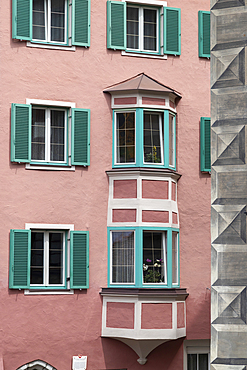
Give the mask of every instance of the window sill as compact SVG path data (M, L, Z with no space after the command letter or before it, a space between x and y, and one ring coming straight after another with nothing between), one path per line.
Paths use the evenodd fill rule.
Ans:
M48 290L34 289L28 290L30 289L25 289L24 291L24 295L67 295L74 294L74 290L70 289L72 290L67 289L69 290Z
M43 43L39 43L31 42L27 41L26 46L29 47L48 49L58 50L75 51L76 49L76 47L75 46L59 45L55 45Z
M122 51L122 53L120 53L124 56L137 57L147 58L158 59L165 59L165 60L167 59L167 55L150 54L136 52Z
M41 165L31 164L27 163L25 168L29 170L43 170L60 171L75 171L75 166L63 166L45 165Z

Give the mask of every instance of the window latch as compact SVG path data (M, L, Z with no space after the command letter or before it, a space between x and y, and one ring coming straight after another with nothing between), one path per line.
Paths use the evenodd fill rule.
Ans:
M68 281L66 282L70 281L70 277L67 277L66 281Z

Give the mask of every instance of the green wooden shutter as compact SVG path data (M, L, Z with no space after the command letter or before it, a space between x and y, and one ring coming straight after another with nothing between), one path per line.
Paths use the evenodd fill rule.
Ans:
M211 119L207 117L201 117L200 124L200 170L203 172L210 172L211 170L211 123Z
M126 2L107 1L107 48L123 50L126 49Z
M31 239L31 230L10 230L10 255L9 278L9 289L25 289L29 288L30 284L30 261Z
M90 6L91 0L73 0L72 5L72 45L83 46L85 46L89 47L90 45Z
M181 10L177 8L170 8L164 7L164 54L168 54L179 55L181 54Z
M210 58L210 12L208 11L199 11L198 14L198 37L199 53L199 57L205 57Z
M31 156L31 105L17 104L12 104L11 107L11 162L23 162L25 163L30 162Z
M71 161L72 165L83 165L88 166L90 163L90 110L86 109L77 109L73 108L72 111L72 151L71 155L72 157Z
M32 38L32 0L12 0L12 38L14 39L31 40Z
M89 231L71 231L70 234L70 276L71 274L70 281L70 287L74 289L80 289L89 287Z

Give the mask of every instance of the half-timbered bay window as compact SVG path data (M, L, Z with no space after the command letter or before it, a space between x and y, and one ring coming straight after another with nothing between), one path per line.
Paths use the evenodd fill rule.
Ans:
M125 227L123 228L109 228L109 257L110 261L109 282L110 286L126 286L145 287L150 286L179 287L179 249L178 230L169 228L154 228L150 229L146 227L139 227L133 228Z
M73 231L73 225L53 225L27 224L25 230L10 230L10 274L9 287L13 289L53 289L88 288L88 259L89 235L87 231Z
M128 166L135 166L139 167L144 166L163 167L175 169L176 165L175 159L176 149L176 139L175 135L176 129L176 119L175 114L168 111L139 109L132 110L116 110L114 113L114 130L113 134L115 139L114 158L113 167L118 167L119 165Z
M125 50L130 52L162 55L167 54L180 55L181 51L180 38L181 38L180 23L180 9L170 8L163 6L163 3L152 0L149 2L140 0L133 3L132 1L107 1L107 47L113 49Z
M43 43L55 45L69 46L71 45L86 46L90 46L90 0L72 0L70 3L69 0L12 0L13 25L12 36L15 39L26 40L38 43Z
M33 100L30 104L12 104L11 113L11 162L17 162L30 163L30 165L61 166L81 165L88 166L90 162L90 154L89 150L90 146L90 111L86 109L81 109L73 108L74 103L54 102L58 106L52 106L53 102ZM44 102L47 105L37 105Z

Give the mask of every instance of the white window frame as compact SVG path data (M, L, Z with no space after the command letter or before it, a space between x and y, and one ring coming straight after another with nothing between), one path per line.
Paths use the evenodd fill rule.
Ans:
M114 152L114 164L117 165L136 165L136 144L137 146L136 137L136 126L137 128L136 119L136 110L131 110L125 109L127 110L115 110L114 113L114 147L115 145ZM126 163L117 162L117 114L120 113L134 113L135 121L135 161L133 162L124 162Z
M44 1L45 21L45 38L44 40L38 39L34 39L33 37L32 41L37 42L44 42L58 44L64 45L62 44L67 44L68 34L68 24L67 26L68 13L67 15L68 4L67 0L65 0L65 16L64 14L65 20L64 39L66 41L61 42L57 41L52 41L51 38L51 0L42 0ZM32 22L32 26L33 28L33 24ZM34 0L32 0L33 3Z
M44 170L52 170L75 171L75 166L71 166L71 124L72 126L71 119L71 114L72 116L71 109L76 108L76 104L73 102L56 101L48 100L34 99L26 98L26 104L34 106L39 106L44 108L48 107L56 109L63 108L68 110L68 116L66 134L66 146L68 142L67 150L68 160L68 165L66 166L58 163L58 166L53 165L49 165L49 163L45 163L45 161L40 161L40 165L38 164L27 163L25 169ZM35 160L34 162L39 162Z
M113 285L130 285L134 286L136 282L135 281L135 275L136 251L136 242L135 244L136 238L136 231L131 229L126 229L120 230L122 229L117 229L115 230L111 230L110 233L110 284ZM134 234L134 259L133 263L134 269L134 280L132 283L126 282L121 283L117 282L113 282L113 265L112 260L113 262L112 241L112 233L115 232L133 232Z
M156 286L160 286L167 285L167 235L167 231L157 230L151 230L153 229L148 230L144 229L146 230L143 230L143 236L144 234L144 232L161 233L162 233L162 244L163 248L164 264L164 282L158 283L149 283L151 282L145 283L144 280L144 275L142 272L142 282L143 286L148 285ZM142 245L142 256L143 254L143 244ZM144 237L143 238L143 242L144 244Z
M143 149L142 147L143 153L143 164L151 165L155 164L156 165L164 165L164 112L152 110L151 109L149 110L144 109L143 112L143 134L142 132L143 138ZM161 151L161 162L157 163L153 162L145 162L144 157L144 116L145 112L155 113L159 115L159 124ZM162 121L163 119L163 123Z
M48 294L46 295L55 294L73 294L75 291L70 289L70 280L69 282L70 274L70 232L74 230L74 224L49 224L29 223L25 223L25 229L28 230L35 231L39 232L46 231L64 232L64 254L63 258L64 264L64 283L61 287L65 286L65 289L57 290L53 288L61 285L48 285L48 290L41 290L44 285L31 285L31 290L24 290L24 294ZM67 263L67 276L65 276L65 263ZM65 254L65 243L67 243L67 257ZM67 241L65 241L65 233L67 230ZM44 260L46 264L48 262ZM46 257L44 254L44 258ZM51 290L49 290L50 286Z
M44 160L32 159L31 157L31 162L50 163L54 163L63 164L67 163L67 137L68 127L67 120L68 110L66 109L62 109L58 107L52 107L46 108L48 107L33 106L33 109L36 109L45 110L45 158ZM51 155L51 145L50 141L51 135L51 110L56 110L65 112L64 113L64 161L54 161L50 159ZM31 148L32 146L32 140L31 142Z
M184 363L183 370L189 370L187 364L187 355L190 354L208 354L208 370L210 370L210 340L208 339L203 339L199 340L185 340L184 343Z
M157 49L153 50L144 49L144 9L150 9L142 5L136 4L138 5L128 5L127 3L127 8L129 7L134 8L138 8L139 28L139 48L137 49L128 48L128 45L126 48L127 51L133 51L131 52L139 51L147 53L157 53L159 52L160 40L160 36L159 32L160 28L160 24L159 13L160 9L158 8L151 8L156 11L156 36L157 34L156 41L156 48ZM126 33L127 31L127 23L126 25ZM128 21L126 18L126 22Z

